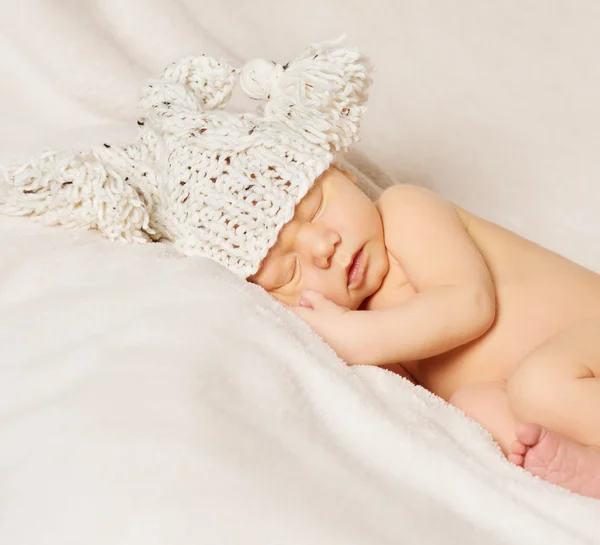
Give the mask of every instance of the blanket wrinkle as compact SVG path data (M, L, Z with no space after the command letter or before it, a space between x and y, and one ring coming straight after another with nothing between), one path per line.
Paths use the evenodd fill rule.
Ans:
M204 258L182 258L162 244L120 245L103 240L98 233L67 231L21 218L0 217L0 543L14 545L162 545L166 544L279 545L333 544L584 545L600 543L600 502L567 492L510 465L480 426L429 392L385 370L371 367L348 367L304 324L265 293ZM569 8L567 18L561 1L485 3L472 0L449 4L383 0L374 9L338 0L187 1L0 0L0 164L21 163L45 149L92 149L111 154L102 144L132 143L137 119L134 113L141 85L171 60L205 51L232 59L237 66L276 49L280 62L320 36L346 33L349 40L370 52L378 71L361 145L344 159L373 198L391 183L416 180L476 213L513 229L600 272L600 194L597 190L600 74L592 50L599 48L597 2L584 0ZM234 92L232 107L246 108Z

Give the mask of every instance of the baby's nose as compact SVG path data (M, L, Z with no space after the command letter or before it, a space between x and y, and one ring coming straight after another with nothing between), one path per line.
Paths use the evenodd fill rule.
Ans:
M310 250L315 265L320 268L326 268L330 266L332 257L335 253L337 246L341 240L340 236L334 230L328 229L317 233L313 239Z

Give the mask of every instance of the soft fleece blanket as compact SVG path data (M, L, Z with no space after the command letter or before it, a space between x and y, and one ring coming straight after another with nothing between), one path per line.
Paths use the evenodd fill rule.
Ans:
M105 242L96 235L41 227L26 219L0 218L0 543L13 545L76 544L393 544L600 543L600 502L575 496L509 465L486 433L452 406L383 369L345 366L307 327L258 288L242 283L208 260L181 258L162 245L126 246ZM349 158L370 194L395 181L416 181L587 266L600 271L597 150L600 139L600 71L591 51L600 44L594 28L600 10L595 2L532 2L419 4L387 0L366 4L334 0L225 2L142 1L0 1L0 155L3 162L43 150L127 140L134 131L137 95L141 83L178 55L205 52L240 63L257 55L284 60L308 43L342 34L369 51L379 67L362 143Z

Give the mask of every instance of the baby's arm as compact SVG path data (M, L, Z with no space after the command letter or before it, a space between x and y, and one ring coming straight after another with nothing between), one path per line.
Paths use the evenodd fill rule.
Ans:
M492 325L495 314L495 293L491 277L484 259L460 219L453 205L426 190L411 186L396 186L383 193L378 205L382 217L387 248L403 267L417 295L398 307L363 312L360 318L364 334L363 339L367 340L370 363L379 365L397 362L419 360L445 352L481 336Z

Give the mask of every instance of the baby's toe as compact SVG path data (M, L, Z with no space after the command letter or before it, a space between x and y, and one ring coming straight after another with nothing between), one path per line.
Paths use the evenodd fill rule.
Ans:
M527 447L524 443L517 439L511 445L511 453L523 456L526 452L527 451Z
M540 425L528 423L526 424L521 423L517 425L516 433L517 439L526 446L529 447L536 445L540 440L543 430L543 429Z
M517 466L521 466L522 468L524 461L524 456L519 454L513 454L515 453L508 455L508 461L513 464Z

